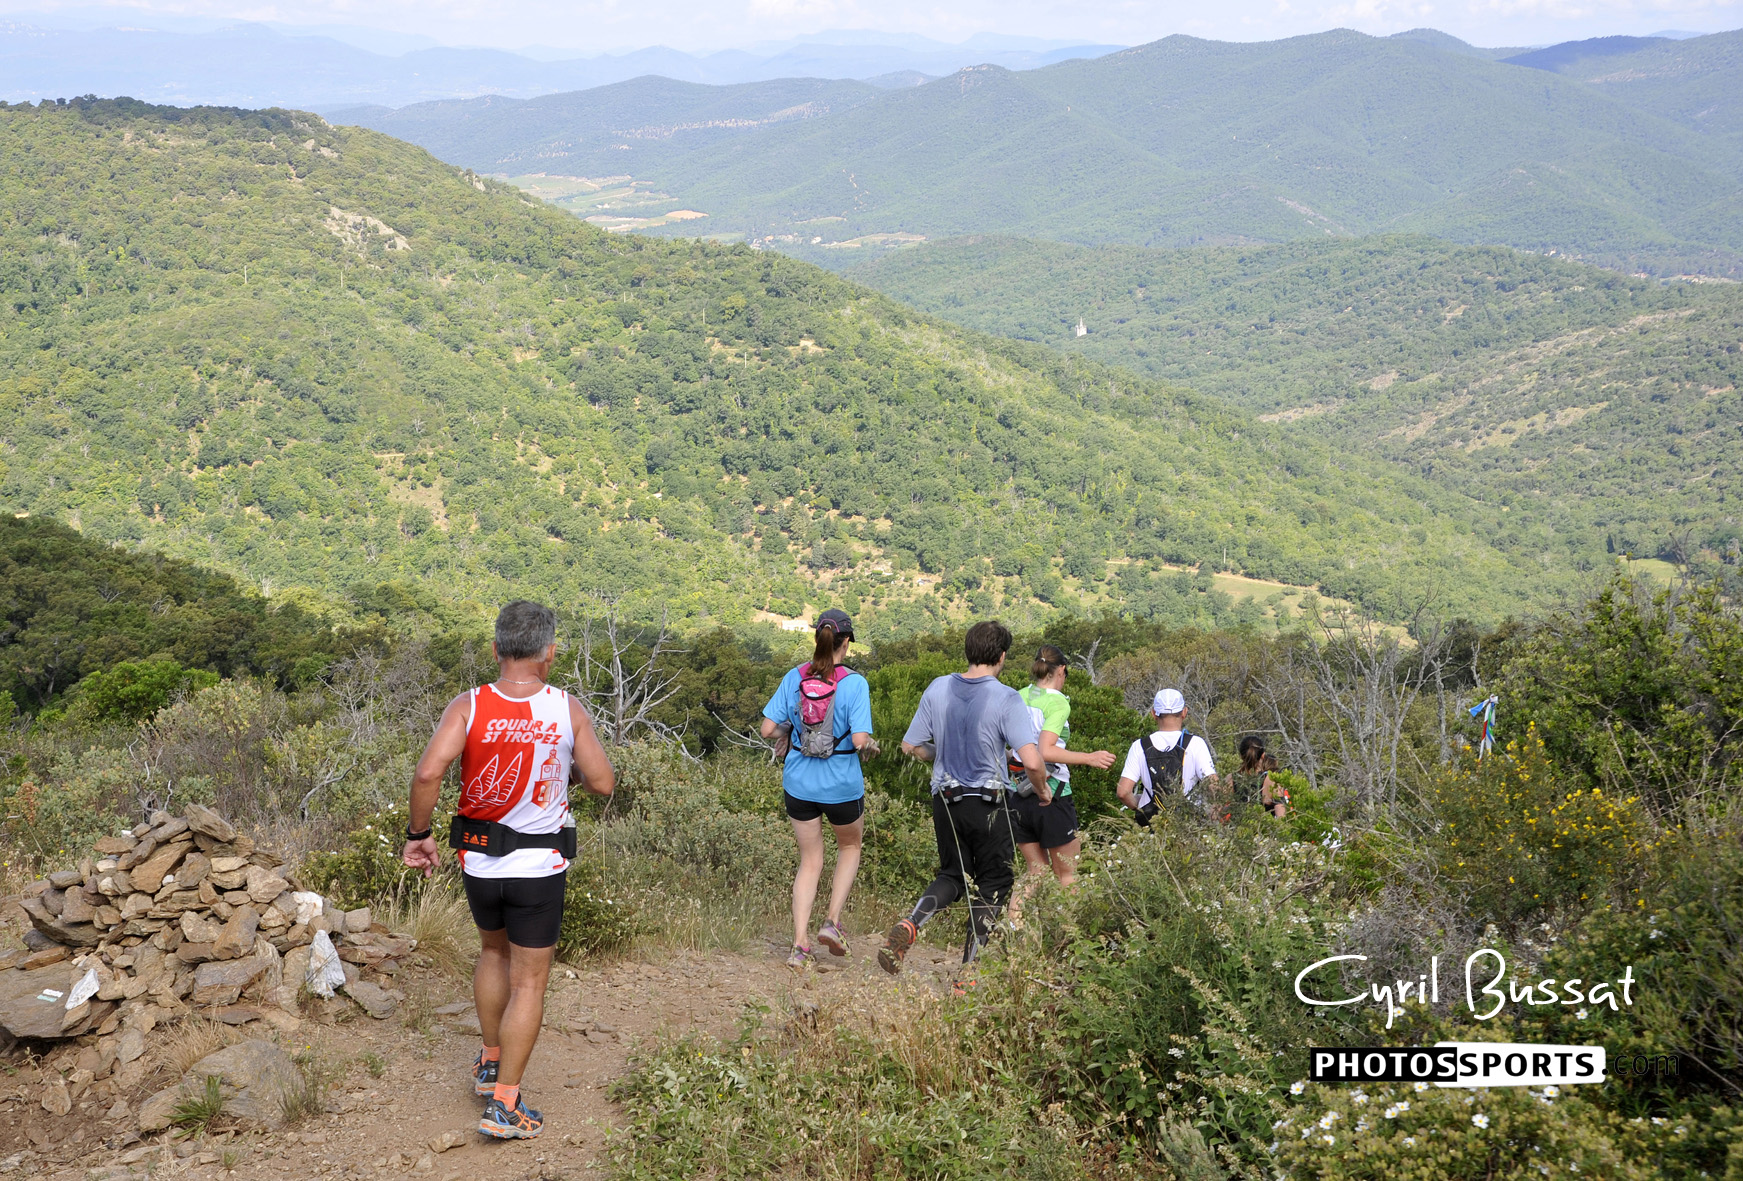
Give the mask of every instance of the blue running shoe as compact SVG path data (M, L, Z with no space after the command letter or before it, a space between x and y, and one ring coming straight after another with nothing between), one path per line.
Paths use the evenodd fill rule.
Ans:
M483 1059L481 1050L473 1068L476 1095L492 1096L498 1079L500 1060L487 1062Z
M542 1130L542 1116L540 1112L527 1108L523 1099L517 1099L515 1106L510 1110L493 1095L485 1107L479 1127L481 1133L499 1139L530 1139L539 1135Z

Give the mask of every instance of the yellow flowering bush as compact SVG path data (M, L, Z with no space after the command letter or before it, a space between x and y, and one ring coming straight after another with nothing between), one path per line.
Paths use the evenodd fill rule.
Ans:
M1654 843L1653 831L1636 798L1573 782L1551 758L1534 725L1523 736L1493 750L1487 757L1449 770L1436 785L1441 870L1449 881L1467 889L1472 907L1482 917L1505 922L1545 908L1594 901L1609 882L1638 864Z

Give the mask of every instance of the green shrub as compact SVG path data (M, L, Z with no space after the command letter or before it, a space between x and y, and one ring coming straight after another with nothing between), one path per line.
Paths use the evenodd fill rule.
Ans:
M1001 1069L1005 1036L970 1004L949 1012L934 1002L915 1002L893 1020L872 1021L827 1006L806 1011L777 1036L759 1036L754 1017L734 1044L696 1037L668 1043L639 1060L610 1091L628 1116L609 1148L618 1176L642 1178L833 1176L973 1181L1018 1177L1063 1181L1087 1176L1077 1128L1059 1108L1047 1108L1016 1074Z
M1336 788L1329 785L1316 791L1303 774L1283 770L1269 773L1273 783L1282 786L1289 794L1289 808L1284 827L1290 839L1307 843L1319 843L1332 834L1337 824L1332 812L1332 803L1336 795Z
M347 909L370 905L386 897L412 898L424 888L426 880L422 872L405 867L402 858L408 821L406 804L401 803L373 814L338 842L339 848L311 853L304 862L302 876L306 885L327 895ZM431 823L441 841L446 835L446 817L438 817Z
M1594 1088L1558 1087L1437 1088L1422 1083L1360 1087L1311 1085L1274 1130L1273 1157L1280 1173L1300 1181L1441 1181L1451 1178L1539 1181L1543 1178L1604 1178L1608 1181L1639 1181L1713 1175L1700 1169L1697 1157L1711 1158L1716 1143L1720 1162L1737 1139L1739 1120L1729 1109L1717 1109L1705 1127L1690 1120L1622 1116L1599 1105Z
M865 889L895 901L909 902L923 890L936 872L938 861L936 838L929 806L876 793L868 793L866 800L865 845L856 890Z
M10 845L43 868L74 864L97 838L130 826L140 819L139 771L126 751L95 746L62 753L41 779L30 778L0 787L0 813L4 818ZM206 799L197 780L178 792L178 798Z
M1506 635L1496 649L1495 687L1506 707L1501 719L1531 720L1557 764L1571 769L1579 783L1600 785L1609 797L1638 796L1662 816L1673 815L1690 799L1724 800L1743 785L1743 606L1719 579L1669 586L1638 579L1619 569L1597 596L1571 610Z
M1317 1016L1292 995L1294 973L1320 957L1348 914L1336 914L1315 892L1333 856L1324 848L1208 829L1196 832L1130 829L1105 823L1092 828L1074 920L1078 935L1050 971L1053 986L1065 999L1050 1016L1050 1061L1059 1094L1086 1124L1125 1118L1154 1129L1158 1120L1186 1120L1203 1128L1212 1141L1231 1146L1255 1143L1273 1121L1284 1086L1305 1070L1305 1046L1337 1043L1355 1024L1345 1009Z
M218 674L206 670L185 668L173 659L159 658L143 661L126 661L86 676L77 686L69 715L83 721L98 723L135 723L149 719L176 698L193 694L216 685L220 679Z
M1613 1075L1606 1102L1627 1114L1666 1115L1706 1101L1701 1094L1718 1084L1734 1095L1743 1093L1743 839L1734 827L1698 835L1686 834L1661 851L1664 869L1635 896L1596 910L1544 957L1543 975L1557 978L1608 979L1630 964L1636 973L1635 1004L1614 1014L1599 1010L1583 1022L1559 1006L1539 1021L1535 1041L1589 1041L1592 1021L1601 1019L1605 1043L1613 1057L1675 1061L1675 1070Z
M564 908L556 955L561 959L572 962L589 955L612 952L627 946L638 931L634 907L610 890L597 860L581 857L571 864L565 886Z

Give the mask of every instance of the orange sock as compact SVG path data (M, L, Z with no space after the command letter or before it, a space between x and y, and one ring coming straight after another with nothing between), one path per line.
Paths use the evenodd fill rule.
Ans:
M494 1090L494 1098L502 1104L504 1108L512 1110L518 1102L520 1090L519 1085L512 1085L497 1083Z
M500 1060L501 1056L501 1047L496 1047L484 1046L482 1049L482 1061L486 1063L496 1062Z

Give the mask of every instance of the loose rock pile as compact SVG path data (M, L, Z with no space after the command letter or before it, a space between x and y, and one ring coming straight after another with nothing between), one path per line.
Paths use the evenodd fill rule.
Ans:
M318 976L319 961L311 966L311 947L325 931L344 968L344 991L373 1017L389 1017L402 996L386 985L416 944L374 922L367 908L347 912L317 893L305 891L279 855L203 805L187 805L178 817L161 811L127 834L101 839L78 869L55 873L27 888L17 904L28 917L27 950L0 952L0 1028L15 1039L57 1040L97 1035L80 1059L83 1082L102 1079L143 1052L143 1034L167 1020L197 1012L235 1026L259 1020L288 1031L299 1023L302 986Z

